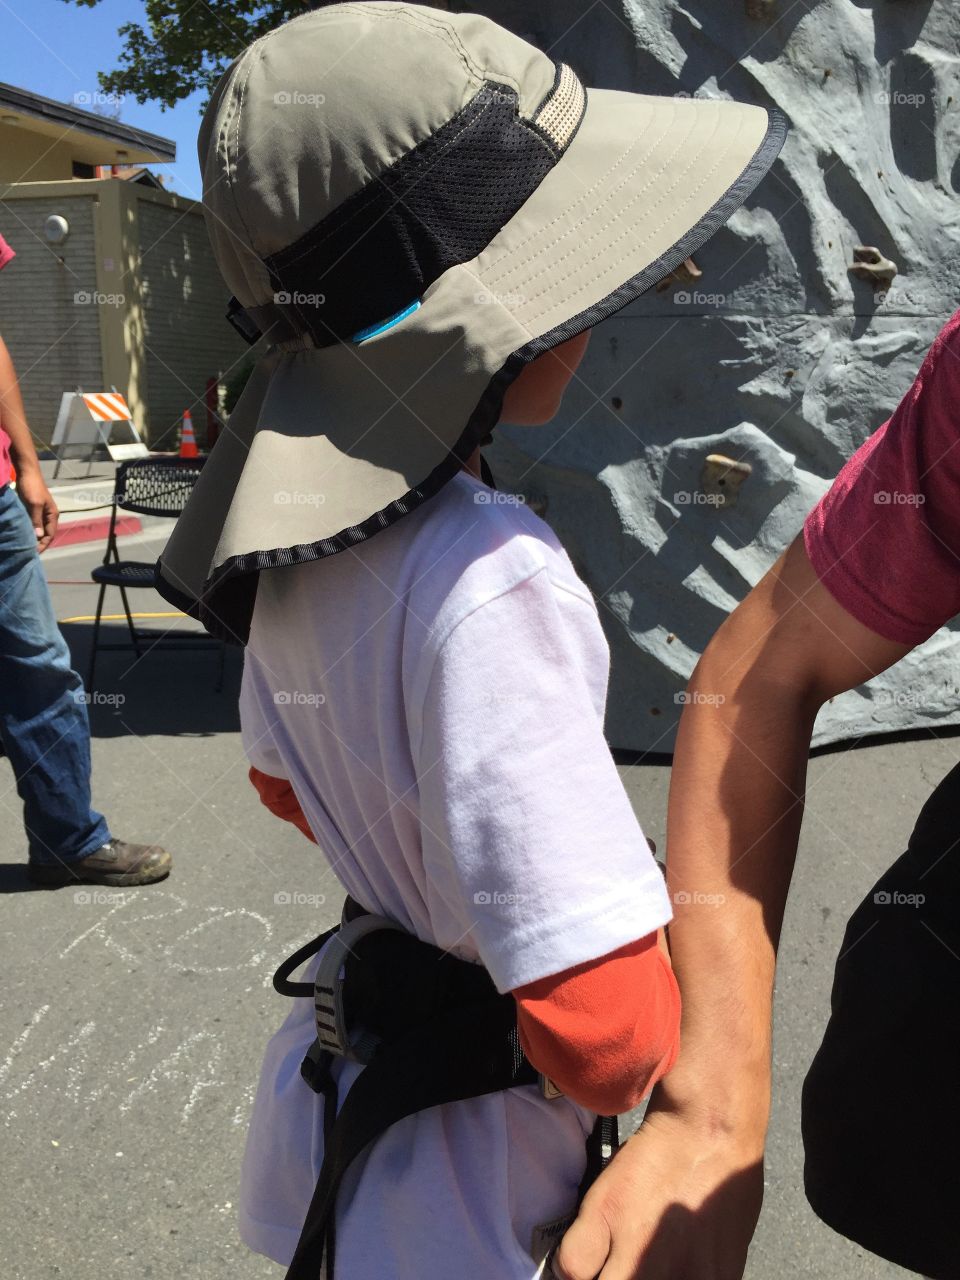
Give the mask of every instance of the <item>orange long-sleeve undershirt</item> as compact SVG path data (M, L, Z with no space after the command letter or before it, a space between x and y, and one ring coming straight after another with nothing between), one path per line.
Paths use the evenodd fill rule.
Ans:
M566 1095L599 1114L617 1114L636 1106L673 1064L679 1052L680 996L673 972L654 935L646 936L600 958L514 989L521 1043L528 1059ZM294 824L309 839L316 842L290 783L251 767L250 778L265 806L275 815Z

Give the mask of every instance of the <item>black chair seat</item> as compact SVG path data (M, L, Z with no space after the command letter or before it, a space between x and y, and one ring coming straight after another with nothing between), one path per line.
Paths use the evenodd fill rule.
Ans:
M140 658L155 649L210 647L219 649L219 672L215 689L222 689L226 645L222 642L206 636L198 638L195 631L180 632L171 627L142 630L136 626L137 614L132 613L126 589L155 587L155 567L153 563L117 559L117 512L123 510L148 515L175 517L181 514L201 472L205 458L186 459L151 456L122 462L116 472L112 514L103 563L91 569L91 578L99 588L92 638L87 683L88 692L93 692L97 654L99 649L132 649ZM100 631L105 593L109 587L120 588L130 643L101 643Z
M101 584L129 587L153 587L155 580L155 563L128 561L121 561L116 563L101 564L92 569L91 574L94 581Z

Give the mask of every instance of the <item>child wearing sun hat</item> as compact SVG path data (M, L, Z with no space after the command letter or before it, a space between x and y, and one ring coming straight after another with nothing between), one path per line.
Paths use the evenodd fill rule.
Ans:
M583 87L574 71L483 17L373 1L323 7L261 38L236 61L216 89L200 135L208 225L221 270L233 291L232 322L265 351L158 566L159 589L216 633L247 645L240 717L252 778L266 804L314 839L348 896L342 922L289 959L274 982L295 1004L266 1051L244 1162L240 1229L249 1245L288 1266L293 1280L335 1273L347 1280L447 1277L528 1280L540 1272L587 1184L616 1146L614 1115L641 1100L677 1054L680 998L658 933L670 918L669 898L602 734L609 656L593 597L547 524L486 482L477 448L500 420L541 424L554 416L592 328L669 273L737 209L776 158L785 130L777 114L731 102L655 98Z

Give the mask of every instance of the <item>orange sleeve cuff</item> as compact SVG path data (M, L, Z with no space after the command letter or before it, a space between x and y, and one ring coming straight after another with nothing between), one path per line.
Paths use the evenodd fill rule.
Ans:
M316 839L310 829L300 804L288 780L270 776L252 766L249 771L250 780L258 792L262 803L276 816L295 825L307 838L316 843Z
M601 958L515 989L521 1045L531 1062L573 1100L600 1114L619 1114L637 1105L672 1067L679 1052L681 998L671 966L657 944L656 935L649 935Z

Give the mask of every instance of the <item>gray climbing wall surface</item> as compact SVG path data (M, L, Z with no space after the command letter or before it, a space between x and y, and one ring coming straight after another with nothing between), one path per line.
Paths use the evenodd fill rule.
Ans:
M658 93L732 98L780 107L793 126L782 157L746 208L695 257L696 274L650 294L596 330L585 362L556 422L545 428L499 428L488 456L502 486L524 494L556 529L598 600L613 659L607 729L613 745L638 750L672 750L681 693L699 654L722 620L801 528L803 518L854 449L886 419L907 390L931 340L960 303L960 11L954 0L793 0L648 0L552 1L481 0L464 7L484 12L574 66L588 84ZM958 636L948 628L868 688L836 699L818 719L816 744L924 725L960 723ZM860 267L868 278L879 259L877 283L850 273L858 246L876 249ZM725 462L706 464L709 454L749 464L730 473ZM715 495L733 488L737 503L721 506Z

